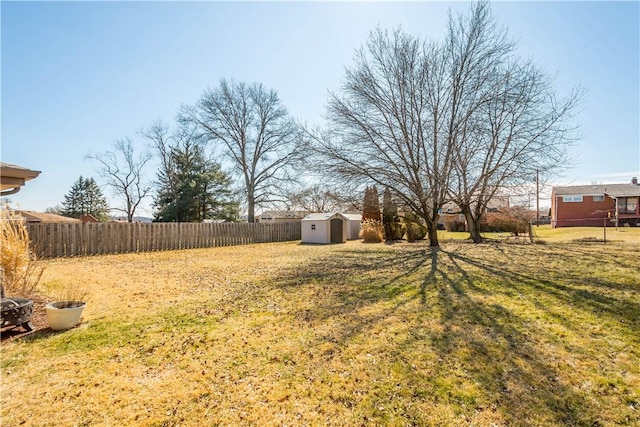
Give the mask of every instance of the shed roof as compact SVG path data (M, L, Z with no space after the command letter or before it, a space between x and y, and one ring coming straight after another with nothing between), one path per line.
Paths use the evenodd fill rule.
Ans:
M347 219L352 220L362 221L362 214L360 213L354 214L356 213L345 213L341 215L345 216Z
M307 215L306 217L301 220L304 221L322 221L330 219L337 216L341 217L346 220L348 219L345 215L337 212L332 212L328 213L315 213Z
M587 185L554 187L553 192L556 196L571 195L608 195L611 197L627 197L640 196L640 185L632 184L603 184L599 185Z

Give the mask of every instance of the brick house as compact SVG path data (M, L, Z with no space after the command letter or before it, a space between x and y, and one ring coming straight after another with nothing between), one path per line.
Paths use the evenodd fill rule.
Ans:
M588 226L603 226L605 221L613 223L617 220L619 226L627 224L634 226L640 225L640 186L634 177L630 184L611 184L570 186L554 187L551 196L551 222L553 227Z

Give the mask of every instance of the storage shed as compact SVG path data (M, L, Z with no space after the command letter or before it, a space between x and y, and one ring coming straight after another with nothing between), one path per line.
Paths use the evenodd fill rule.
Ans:
M301 222L302 226L301 235L303 243L328 244L333 243L345 243L347 239L347 224L348 220L343 214L337 213L315 213L307 216Z
M361 213L356 214L350 213L348 214L343 214L347 219L347 240L356 240L360 238L359 234L361 227L362 217Z

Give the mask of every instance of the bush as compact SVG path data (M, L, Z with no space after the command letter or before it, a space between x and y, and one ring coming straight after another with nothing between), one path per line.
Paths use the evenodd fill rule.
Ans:
M415 215L411 213L406 213L404 220L404 224L405 228L406 238L408 242L413 242L417 240L421 240L425 238L427 231L426 227L420 223L418 219Z
M446 231L451 232L464 232L466 227L466 225L465 221L453 220L448 220L444 222L445 229Z
M369 219L365 219L361 224L360 237L363 239L364 243L379 243L383 241L384 235L384 228L381 222Z
M390 241L401 240L405 233L405 230L403 224L396 222L389 223L384 224L385 241Z
M517 236L520 233L526 233L528 229L528 225L530 218L530 213L522 208L511 208L509 209L504 209L503 212L491 213L487 215L487 223L490 230L495 231L512 233Z
M36 261L29 248L29 237L22 216L3 207L0 211L0 230L1 258L0 262L3 292L8 296L30 298L35 297L36 287L42 275L43 269Z

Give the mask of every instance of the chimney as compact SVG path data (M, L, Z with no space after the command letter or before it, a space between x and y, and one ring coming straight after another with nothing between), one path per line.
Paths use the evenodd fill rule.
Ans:
M637 177L632 177L631 182L634 185L638 185L638 182Z

